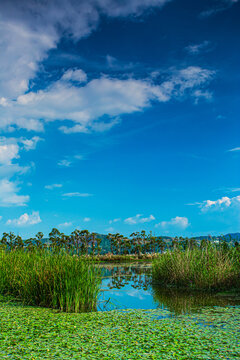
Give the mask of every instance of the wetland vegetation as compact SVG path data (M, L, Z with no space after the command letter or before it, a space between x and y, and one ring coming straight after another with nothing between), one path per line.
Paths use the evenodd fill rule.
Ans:
M38 233L35 238L24 241L13 233L2 235L0 254L0 355L1 359L28 360L53 359L132 359L182 360L199 359L218 359L232 360L240 357L240 299L236 297L219 296L211 292L232 288L239 289L239 262L240 248L237 243L215 242L206 239L198 243L193 239L175 238L171 240L153 236L144 232L132 234L129 240L118 234L107 236L111 252L103 253L101 237L96 234L78 230L67 236L53 228L47 241L43 241L43 233ZM124 263L112 263L113 259ZM195 288L204 291L192 292ZM116 307L107 306L115 302Z
M47 250L34 249L30 252L22 249L18 249L10 251L2 250L0 254L0 293L13 296L26 304L53 308L69 312L79 312L96 310L96 306L101 282L99 270L88 261L81 259L80 257L72 256L62 251L56 252L51 252Z
M62 313L50 309L24 306L11 302L7 302L5 297L0 303L0 353L1 359L27 360L56 359L97 359L114 360L118 359L127 360L149 359L162 360L198 360L207 359L216 360L223 359L227 360L240 359L240 336L239 332L240 324L240 307L226 307L204 308L197 313L172 316L170 311L161 309L151 310L138 310L97 312L78 314Z
M207 243L199 247L196 246L183 248L177 247L172 251L167 251L163 254L155 259L153 263L153 280L164 285L171 285L199 290L212 291L216 291L230 289L240 289L240 246L230 246L225 243L218 244Z

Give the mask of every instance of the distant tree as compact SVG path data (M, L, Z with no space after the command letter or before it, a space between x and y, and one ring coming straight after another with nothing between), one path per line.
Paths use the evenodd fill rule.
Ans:
M77 229L73 231L70 236L71 238L71 244L73 251L77 253L79 255L81 253L82 249L82 242L81 231Z
M164 242L162 237L161 236L156 238L157 245L161 253L163 253L164 249L165 251L166 246Z
M25 240L25 247L27 251L32 251L35 247L35 240L37 239L33 238L28 238L30 239Z
M10 250L13 250L14 246L15 238L16 240L16 236L13 232L5 233L4 231L1 241L2 245L5 245L6 248Z
M42 242L43 236L44 236L42 232L38 232L36 235L36 238L35 243L37 248L41 249L43 248L43 244Z
M53 228L49 234L50 247L55 250L60 249L61 245L61 240L62 234L58 229L54 228Z
M95 256L96 241L96 238L97 234L93 232L91 235L91 239L92 251L92 255Z
M101 244L102 240L101 237L97 236L96 238L97 248L97 254L100 255L101 253Z

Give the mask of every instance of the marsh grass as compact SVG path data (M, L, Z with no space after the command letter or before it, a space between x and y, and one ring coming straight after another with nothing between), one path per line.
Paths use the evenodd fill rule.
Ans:
M88 261L82 259L76 256L72 256L63 252L53 253L46 250L38 250L31 252L18 250L16 251L0 251L0 293L13 296L28 305L35 305L57 309L68 312L86 312L96 310L97 299L99 294L101 280L100 275L100 271Z
M202 290L216 290L234 288L240 288L240 253L238 249L234 248L226 251L213 245L210 245L202 249L197 247L193 248L187 248L186 250L176 249L172 251L169 250L165 253L158 256L158 258L153 261L153 281L155 282L172 285L180 287L192 288Z

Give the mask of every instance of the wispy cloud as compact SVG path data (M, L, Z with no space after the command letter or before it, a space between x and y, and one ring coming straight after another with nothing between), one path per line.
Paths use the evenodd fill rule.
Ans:
M114 218L116 219L109 220L109 224L115 223L121 221L121 218Z
M60 188L64 185L60 184L50 184L52 185L47 185L46 184L45 189L52 190L56 188Z
M87 217L86 217L82 220L85 222L90 222L91 220L91 218Z
M88 197L93 196L92 194L88 193L72 192L68 193L63 194L64 197Z
M197 44L188 45L185 49L187 52L193 55L196 55L205 50L209 47L210 43L210 42L206 40L201 43Z
M240 147L237 147L233 148L227 151L230 152L236 152L240 151Z
M64 159L62 161L61 159L58 163L57 162L58 166L63 167L70 167L72 164L72 162L68 160Z
M60 227L68 227L72 226L72 222L65 222L58 225Z
M9 219L6 224L8 225L19 226L19 227L24 226L36 225L42 221L41 219L38 211L33 211L32 214L29 214L25 213L18 218L14 219Z
M57 164L58 166L63 167L71 167L75 162L79 160L83 160L84 158L84 156L80 154L75 154L77 155L69 156L68 156L64 159L60 160Z
M137 224L150 222L156 219L155 218L153 215L151 215L148 217L143 217L143 215L139 214L135 215L137 216L130 217L125 219L124 222L129 225L133 225Z
M239 2L239 0L219 0L215 2L215 6L209 8L200 13L200 18L206 18L212 16L213 16L230 8L235 4Z

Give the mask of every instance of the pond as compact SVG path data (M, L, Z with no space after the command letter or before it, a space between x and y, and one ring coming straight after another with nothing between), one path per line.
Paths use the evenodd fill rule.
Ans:
M172 314L181 314L195 312L206 306L211 307L220 306L222 307L240 305L240 296L223 295L217 294L209 294L198 292L181 291L174 289L168 289L151 284L151 263L111 264L100 264L102 272L102 277L101 294L98 305L98 311L107 311L117 309L165 309L171 311Z

